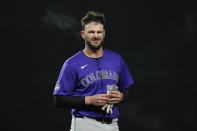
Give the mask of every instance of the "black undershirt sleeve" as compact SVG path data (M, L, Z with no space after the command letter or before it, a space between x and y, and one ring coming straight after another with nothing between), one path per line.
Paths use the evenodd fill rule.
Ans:
M100 110L101 108L102 107L98 106L99 107L91 105L86 105L85 102L85 96L71 96L65 95L67 96L61 95L55 95L54 98L54 104L55 104L57 108L74 108L80 110Z
M123 95L123 99L122 99L121 103L125 103L123 102L127 101L130 91L129 88L127 88L122 91Z
M65 95L67 96L61 95L55 95L54 98L54 103L56 106L57 107L62 108L66 107L67 108L76 108L85 106L85 96L71 96Z
M67 96L61 95L54 95L54 105L55 103L56 107L61 108L90 108L94 107L92 106L85 105L85 96L73 96L65 95ZM129 89L134 87L130 87L128 88L127 88L122 91L123 95L123 100L120 102L123 103L126 101L127 101L129 94L130 94L130 90Z

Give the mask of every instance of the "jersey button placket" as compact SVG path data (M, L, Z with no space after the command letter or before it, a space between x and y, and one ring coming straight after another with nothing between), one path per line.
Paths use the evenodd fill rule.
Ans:
M101 87L102 93L104 91L103 87L104 85L101 72L100 71L101 79ZM101 71L101 69L100 60L97 61L98 70Z

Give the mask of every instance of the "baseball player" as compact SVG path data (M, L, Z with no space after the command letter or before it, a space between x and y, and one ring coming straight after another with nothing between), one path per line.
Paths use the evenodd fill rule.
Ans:
M72 118L71 127L70 131L119 131L118 122L119 113L118 108L118 103L123 102L127 95L128 88L134 83L133 79L125 63L120 55L116 53L109 50L103 48L102 45L105 36L105 32L104 25L105 19L104 14L92 11L90 11L81 19L82 27L81 35L85 42L85 48L66 60L62 68L60 73L53 93L54 97L54 102L57 107L71 108Z

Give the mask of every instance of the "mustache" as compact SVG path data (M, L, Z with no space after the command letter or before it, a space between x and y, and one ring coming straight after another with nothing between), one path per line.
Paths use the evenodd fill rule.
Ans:
M102 40L99 38L94 38L91 40Z

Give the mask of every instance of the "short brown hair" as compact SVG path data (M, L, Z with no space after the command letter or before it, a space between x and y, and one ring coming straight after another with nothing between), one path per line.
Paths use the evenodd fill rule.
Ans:
M88 11L85 16L81 19L82 30L84 30L85 25L86 25L91 22L98 22L104 25L103 26L105 25L105 17L103 13L99 13L95 11Z

